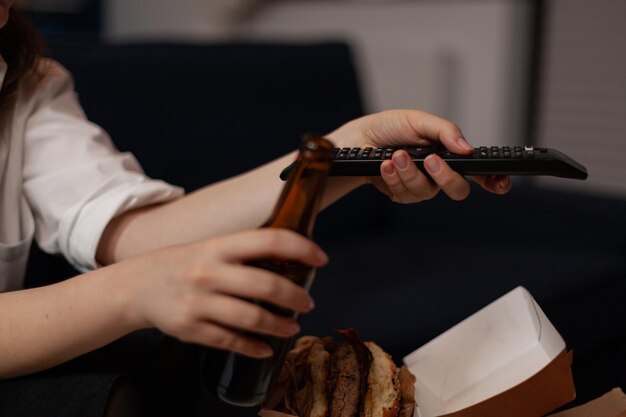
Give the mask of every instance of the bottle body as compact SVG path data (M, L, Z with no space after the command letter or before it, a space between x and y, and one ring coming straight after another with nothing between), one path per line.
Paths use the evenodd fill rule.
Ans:
M268 359L256 359L233 353L227 354L217 385L217 392L220 399L231 404L242 406L255 406L262 402L275 374L275 370L279 369L284 360L285 355L291 345L293 338L284 338L261 335L251 335L270 345L274 354ZM307 289L309 289L314 279L315 269L299 263L285 262L260 261L250 263L251 265L278 273L284 276ZM277 307L267 303L257 303L264 308L274 313L297 319L297 313Z
M262 227L281 228L292 230L311 239L314 223L330 168L333 144L321 137L310 136L304 138L298 157L271 217ZM222 361L216 383L217 395L225 402L239 406L255 406L261 404L273 380L284 361L285 356L291 345L292 338L283 338L250 333L250 335L269 344L273 351L273 356L263 359L252 358L232 352L227 353ZM313 281L315 269L307 265L287 260L266 259L252 261L250 265L277 273L299 285L308 291ZM271 303L254 302L272 313L297 319L297 313L279 308Z

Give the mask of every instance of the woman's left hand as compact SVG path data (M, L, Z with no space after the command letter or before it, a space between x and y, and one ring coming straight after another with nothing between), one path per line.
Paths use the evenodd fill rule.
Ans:
M374 147L420 145L425 146L438 141L453 153L466 155L472 152L473 148L465 139L460 129L454 123L425 112L414 110L390 110L355 119L326 136L338 147ZM470 185L463 176L451 169L449 165L438 156L433 154L425 158L424 165L430 179L412 163L407 151L399 150L393 154L392 159L384 161L381 165L381 177L366 177L365 181L371 183L381 191L389 196L392 201L400 203L415 203L433 198L440 189L453 200L463 200L470 194ZM511 182L508 176L474 176L470 177L486 190L498 194L505 194L511 189Z

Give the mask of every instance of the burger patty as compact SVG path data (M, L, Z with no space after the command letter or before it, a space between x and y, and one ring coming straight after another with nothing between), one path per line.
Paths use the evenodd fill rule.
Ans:
M356 416L359 410L360 398L360 381L361 377L360 373L358 360L352 345L348 344L339 344L333 351L330 362L330 381L332 381L332 386L330 391L332 394L329 406L329 417L352 417Z

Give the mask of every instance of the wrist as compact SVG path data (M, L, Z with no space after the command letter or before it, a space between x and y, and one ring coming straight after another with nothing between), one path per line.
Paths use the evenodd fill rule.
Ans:
M150 327L150 323L146 320L141 312L141 308L140 297L142 293L140 282L141 275L132 271L129 265L134 259L114 264L105 268L109 276L107 280L111 285L108 292L114 297L115 309L121 326L128 333L137 330Z
M325 208L346 194L367 183L367 177L343 177L330 177L326 189L322 203L322 208Z

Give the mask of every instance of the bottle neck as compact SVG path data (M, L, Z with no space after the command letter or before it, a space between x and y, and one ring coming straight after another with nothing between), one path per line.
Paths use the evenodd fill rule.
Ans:
M325 161L308 160L300 155L289 176L272 214L263 227L272 227L283 228L291 230L311 238L316 216L319 210L323 193L328 176L329 162Z

